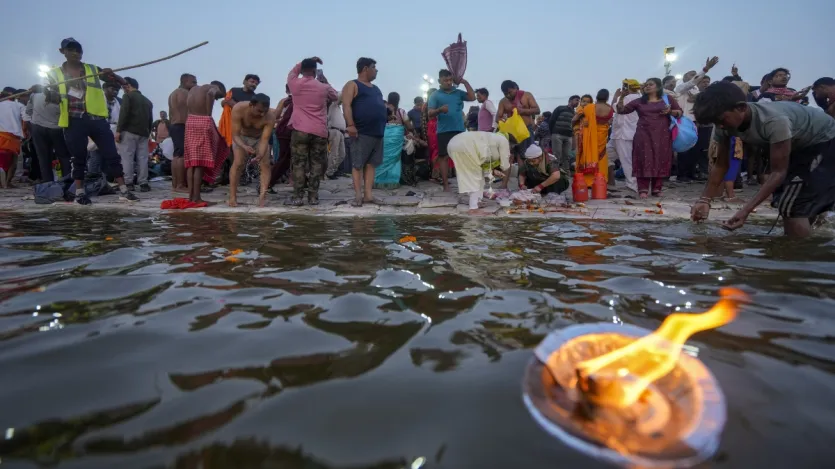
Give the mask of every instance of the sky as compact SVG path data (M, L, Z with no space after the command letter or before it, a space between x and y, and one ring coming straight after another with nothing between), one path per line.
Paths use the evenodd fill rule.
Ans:
M363 56L376 59L379 72L376 82L385 95L394 90L401 94L401 106L408 109L420 90L424 73L436 78L445 65L440 53L461 34L468 43L468 65L465 77L475 88L486 87L495 103L501 98L500 83L509 78L534 95L544 112L564 103L571 94L594 94L604 87L613 92L624 78L664 77L663 47L675 46L678 59L673 65L673 75L702 67L707 57L717 55L721 62L709 73L714 80L729 74L734 62L743 78L755 86L774 67L786 67L793 73L789 86L800 89L823 76L835 76L835 50L830 46L835 0L732 2L725 0L636 4L613 0L562 2L553 0L403 1L379 0L308 0L300 1L250 0L241 3L217 0L144 0L133 2L90 0L69 4L64 0L40 0L36 12L23 1L1 0L5 22L0 31L4 62L0 76L0 86L28 87L39 82L38 64L58 65L64 61L58 50L61 39L72 36L84 46L84 61L113 69L166 56L207 40L210 44L169 61L121 73L139 80L140 89L154 104L155 113L167 109L167 96L177 87L180 73L193 73L201 84L220 79L228 88L240 85L247 72L259 75L262 81L257 91L270 95L274 107L283 95L288 71L304 57L321 56L323 73L337 90L356 76L356 59ZM84 19L100 22L93 26L81 25Z

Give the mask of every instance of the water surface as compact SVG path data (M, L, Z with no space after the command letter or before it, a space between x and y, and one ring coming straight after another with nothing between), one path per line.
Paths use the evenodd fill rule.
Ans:
M82 212L0 216L0 431L0 464L12 468L305 468L396 469L425 457L425 468L467 469L608 467L573 451L539 429L522 404L520 382L533 348L550 330L576 323L619 322L655 329L671 311L703 311L715 302L721 286L738 286L753 299L733 324L697 335L689 343L716 376L727 398L729 419L718 454L707 468L827 467L835 453L835 338L835 243L819 238L797 243L766 234L767 226L751 226L731 235L710 225L422 218L316 218L122 214ZM416 237L415 243L397 243L406 235Z

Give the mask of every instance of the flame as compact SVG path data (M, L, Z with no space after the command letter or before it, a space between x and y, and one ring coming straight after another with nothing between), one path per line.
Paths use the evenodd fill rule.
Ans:
M700 314L671 314L656 331L631 343L624 347L578 364L578 374L581 378L579 384L595 403L622 408L632 405L639 399L650 384L668 374L675 367L681 352L682 346L690 336L697 332L722 326L735 319L740 304L748 299L740 289L724 288L720 290L721 300L707 312ZM589 389L591 379L594 390Z

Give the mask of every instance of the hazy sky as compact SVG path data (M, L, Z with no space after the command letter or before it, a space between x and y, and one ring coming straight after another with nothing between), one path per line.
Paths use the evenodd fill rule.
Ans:
M496 103L500 97L499 83L510 78L536 97L543 111L552 109L573 94L594 94L601 88L615 89L623 78L663 77L663 47L675 45L679 59L674 65L673 74L702 67L708 54L720 56L720 62L710 74L715 80L727 75L735 62L743 78L754 85L770 70L780 65L793 71L790 86L800 89L822 76L835 76L835 51L831 48L835 0L733 2L726 0L642 3L605 0L591 2L544 0L419 1L267 0L232 1L142 0L132 2L40 0L36 9L19 0L2 1L4 21L0 33L4 61L0 85L25 88L39 82L37 64L58 65L64 60L57 50L63 37L72 36L84 45L84 60L102 67L116 68L162 57L206 40L210 44L171 61L123 73L138 80L141 91L155 103L155 111L167 108L167 95L178 86L178 76L185 71L196 75L200 84L219 79L229 87L240 86L245 73L257 73L263 81L258 90L271 96L274 105L283 96L287 73L301 58L317 55L324 60L323 71L337 90L355 75L356 58L365 56L377 59L379 72L376 83L384 93L399 91L405 109L419 93L423 73L435 77L444 64L440 52L462 33L470 51L466 77L474 87L487 87ZM99 20L96 26L78 26L82 17Z

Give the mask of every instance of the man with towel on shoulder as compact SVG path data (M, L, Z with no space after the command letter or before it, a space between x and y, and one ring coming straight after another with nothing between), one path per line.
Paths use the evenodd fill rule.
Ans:
M471 131L457 134L449 141L448 152L456 167L459 193L469 193L469 213L473 215L486 214L479 211L479 202L483 195L484 185L486 177L492 180L493 176L505 178L510 167L510 143L504 134L480 131Z
M225 85L218 81L213 81L211 84L196 86L189 90L187 100L187 108L188 114L186 125L184 157L188 183L189 195L189 201L197 203L202 202L200 192L202 181L213 183L229 152L227 144L220 134L212 116L213 105L215 101L223 98L226 93Z

